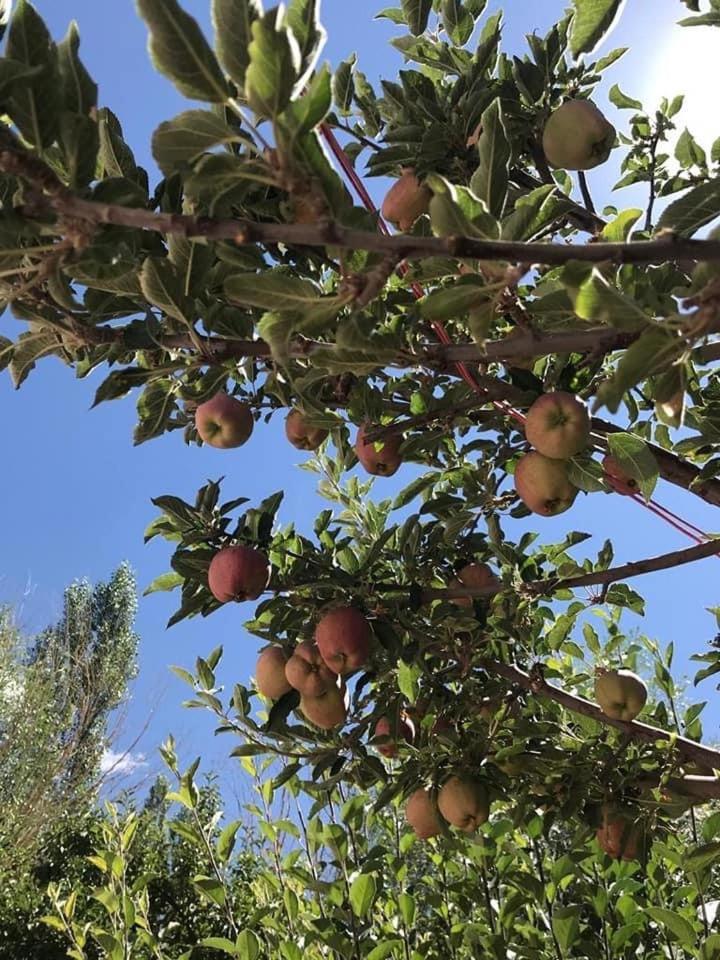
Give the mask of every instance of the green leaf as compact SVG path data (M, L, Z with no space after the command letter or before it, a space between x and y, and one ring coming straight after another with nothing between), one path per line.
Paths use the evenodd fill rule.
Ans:
M99 145L99 135L97 123L87 115L65 111L60 116L60 134L59 138L67 170L69 185L76 190L83 189L95 179Z
M43 357L54 353L59 350L58 338L53 332L41 327L38 331L23 333L14 344L9 365L9 370L15 389L19 388L29 374L34 368L37 361Z
M19 0L11 19L7 37L6 52L7 57L28 68L37 68L22 84L14 85L7 106L8 113L26 140L40 150L50 146L57 137L61 87L58 68L57 51L45 23L28 0Z
M285 112L283 120L291 124L295 135L299 136L310 132L324 120L328 113L332 104L331 74L328 65L324 66L316 73L301 98L297 99L290 104Z
M267 271L259 274L251 273L234 275L226 279L224 287L226 295L230 301L246 306L269 310L286 311L290 310L301 311L317 306L323 299L312 282L275 271Z
M684 870L688 873L694 873L699 872L716 863L720 860L720 841L713 842L689 848L685 853L683 863Z
M407 24L410 31L414 36L418 36L426 30L430 13L432 8L432 0L401 0L402 10Z
M697 939L697 933L694 927L685 917L674 911L660 907L646 906L646 911L653 920L672 934L675 939L687 948L693 948Z
M434 290L421 302L420 311L423 318L433 321L443 321L451 319L455 319L473 309L481 306L488 299L489 293L483 285L474 278L468 278L467 282L460 280L450 287Z
M184 11L177 0L137 0L138 11L147 24L150 32L149 48L152 59L158 71L172 81L181 94L192 99L216 103L224 103L230 94L219 64L196 20Z
M12 9L12 4L13 0L0 0L0 40L3 38L9 21Z
M692 189L665 209L657 225L658 230L669 229L681 235L689 237L703 226L711 222L720 215L720 178L715 178Z
M216 844L217 856L221 863L225 863L229 860L235 845L237 832L242 825L242 821L236 820L226 826L221 832Z
M357 55L353 53L349 58L341 63L335 72L332 83L333 101L336 107L343 116L347 116L350 112L355 92L353 73L357 59Z
M158 592L172 591L183 584L184 578L179 574L173 571L171 571L156 577L145 590L143 594L145 596Z
M615 219L606 224L602 231L602 239L610 242L627 242L633 227L638 220L642 215L643 211L637 208L633 208L624 211L617 215Z
M574 301L575 314L580 318L622 329L637 330L648 324L649 319L639 304L609 282L599 269L594 268L591 275L577 290L569 289L570 296Z
M641 491L647 500L649 500L657 483L659 472L657 462L646 442L634 435L626 433L612 433L607 436L609 450L611 454L617 461L622 470L638 482Z
M218 114L208 110L194 109L182 113L170 120L161 123L152 136L152 150L153 156L164 175L167 176L188 166L200 155L220 145L239 141L243 138L238 132L233 130Z
M58 67L63 84L64 102L67 109L75 113L86 115L97 106L97 99L98 89L79 57L80 36L76 22L72 20L65 38L58 46Z
M600 463L587 457L576 457L569 461L568 470L568 478L573 485L585 492L600 492L606 489L603 480L603 472Z
M191 325L194 318L194 307L192 302L184 293L183 281L171 263L166 259L148 257L143 264L139 279L143 295L150 303L159 308L168 315Z
M658 327L651 327L626 349L617 365L614 376L608 381L602 384L597 393L594 410L605 404L613 413L618 408L625 393L632 387L651 374L665 369L673 363L682 349L682 344L673 334Z
M558 907L553 911L552 918L552 928L564 955L578 939L580 934L580 927L579 918L581 909L579 906Z
M403 921L408 928L412 928L415 921L416 907L414 898L408 894L403 892L398 895L398 904Z
M226 892L224 887L217 879L204 876L197 876L192 880L193 885L204 898L219 906L224 906L226 898Z
M621 12L624 4L624 0L573 0L574 9L570 34L570 48L574 57L578 58L581 54L592 52L610 31Z
M677 141L675 149L675 157L684 169L688 169L694 166L705 167L707 162L705 151L695 140L687 128L686 128L680 136Z
M464 8L462 0L442 0L441 15L444 28L453 43L459 46L464 46L470 38L473 31L475 22L473 17L468 10Z
M416 478L402 490L395 498L392 505L393 510L399 509L405 506L409 503L419 494L431 486L437 480L439 475L435 472L431 472L422 475Z
M398 665L398 687L405 698L412 703L417 699L418 689L418 683L422 670L417 664L409 664L401 660Z
M350 902L353 912L357 917L362 918L367 915L375 899L377 891L377 883L374 876L367 874L360 874L353 882L350 887L349 896Z
M387 960L393 953L397 949L401 949L403 945L403 941L397 937L384 941L373 948L367 955L366 960Z
M237 953L241 960L257 960L260 955L260 943L256 935L250 929L241 931L236 940Z
M244 92L246 71L250 61L249 48L252 37L252 24L262 16L263 10L261 0L212 0L212 18L215 34L215 45L219 59L226 71L242 92Z
M230 955L235 956L239 955L235 944L226 938L220 937L206 937L200 941L200 945L213 949L222 951Z
M609 100L619 109L628 109L641 110L643 106L641 102L626 95L621 91L619 86L615 83L609 93Z
M508 176L511 153L510 145L505 129L501 101L497 97L482 115L482 131L478 144L480 163L472 178L470 186L475 195L485 202L490 213L498 219L502 216L507 196L508 186Z
M327 34L320 21L320 0L291 0L286 4L285 25L290 28L299 48L302 72L298 80L298 86L303 87L308 81L316 65L319 54L325 42Z
M284 110L290 101L298 75L300 56L296 41L281 24L279 18L281 10L277 8L252 24L252 40L249 47L250 60L246 73L246 97L254 112L274 119Z

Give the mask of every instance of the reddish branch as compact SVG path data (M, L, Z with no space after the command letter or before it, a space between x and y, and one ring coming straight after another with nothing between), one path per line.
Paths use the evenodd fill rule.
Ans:
M673 744L682 758L714 769L720 769L720 751L680 736L638 721L630 722L612 719L605 714L598 705L584 698L567 692L545 681L542 677L529 674L515 666L492 660L482 660L479 665L488 672L495 674L532 693L552 700L572 711L588 717L602 724L614 727L633 739L654 743L660 741ZM697 789L699 795L718 797L720 793L720 781L714 781L710 778L694 777L688 779ZM711 793L708 787L713 781L715 786ZM678 785L686 783L682 780L674 783Z

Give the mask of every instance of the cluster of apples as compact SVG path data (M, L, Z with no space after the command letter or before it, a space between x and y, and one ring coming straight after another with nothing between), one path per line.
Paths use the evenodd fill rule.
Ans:
M590 419L586 404L568 392L558 391L541 395L529 409L525 423L525 436L534 449L518 460L514 476L516 493L531 511L542 516L554 516L567 510L573 503L578 492L568 475L568 461L587 448L590 438Z
M268 699L277 700L294 688L300 695L300 710L307 720L323 730L330 730L343 725L347 717L349 702L345 676L359 669L366 663L372 648L372 632L369 622L357 608L344 606L335 608L325 613L316 626L313 640L302 640L289 656L282 646L274 644L261 651L256 666L256 685L259 692Z

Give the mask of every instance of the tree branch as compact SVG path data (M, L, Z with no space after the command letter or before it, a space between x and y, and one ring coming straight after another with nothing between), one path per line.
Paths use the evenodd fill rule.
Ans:
M463 259L493 260L531 264L561 265L571 261L629 263L659 263L674 259L720 260L720 240L695 240L672 236L653 241L630 243L593 243L585 245L478 240L461 236L440 237L388 236L373 232L346 228L333 220L312 224L260 223L243 219L218 219L207 217L164 213L80 199L67 188L47 164L23 148L6 128L0 132L0 171L26 179L44 195L45 205L62 218L81 221L95 226L114 225L197 239L226 240L241 245L279 243L322 247L330 245L347 249L377 252L400 261L441 256Z
M673 744L684 759L720 770L720 751L653 726L637 721L630 722L612 719L605 714L598 705L584 698L567 692L549 683L542 678L527 673L515 666L488 659L480 662L480 667L490 673L495 674L532 693L552 700L572 711L588 717L602 724L614 727L633 739L651 742L661 741ZM714 789L708 782L712 778L682 778L689 781L692 787L699 791L695 795L705 796L713 789L712 796L720 796L720 781L711 781L718 785Z

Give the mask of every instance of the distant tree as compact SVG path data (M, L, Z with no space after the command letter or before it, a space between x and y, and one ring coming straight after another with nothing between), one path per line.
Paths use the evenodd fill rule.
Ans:
M129 567L121 565L107 582L93 586L86 581L75 582L65 591L63 610L59 621L33 638L24 637L14 624L10 611L5 611L0 622L0 868L0 883L31 862L48 832L56 832L63 816L75 816L91 807L100 779L100 759L109 742L109 722L112 712L122 703L129 683L136 673L138 637L132 628L137 606L135 579Z

